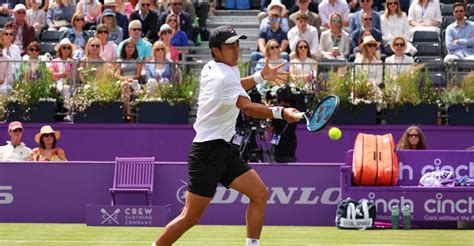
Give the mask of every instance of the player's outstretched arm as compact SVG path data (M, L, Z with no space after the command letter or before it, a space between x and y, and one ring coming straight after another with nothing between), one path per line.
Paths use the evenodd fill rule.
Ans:
M266 58L265 59L265 64L262 70L250 76L245 77L241 78L241 82L242 86L245 90L248 90L255 86L258 83L262 83L264 79L265 80L271 81L274 83L279 84L283 84L287 81L289 74L288 72L284 71L280 71L278 70L286 64L282 63L274 67L270 67L269 65L269 61L268 57Z
M263 105L265 104L252 103L248 98L243 96L239 96L236 105L238 108L248 116L258 118L264 118L273 119L271 118L283 119L291 123L299 121L301 119L298 116L299 111L293 108L274 107L270 107Z

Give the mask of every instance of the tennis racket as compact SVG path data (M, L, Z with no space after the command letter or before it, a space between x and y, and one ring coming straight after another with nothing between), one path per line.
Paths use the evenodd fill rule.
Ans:
M339 107L340 100L338 96L330 94L326 97L320 102L312 110L305 112L300 112L295 115L300 119L304 117L306 119L307 129L312 132L322 131L331 121L335 115Z

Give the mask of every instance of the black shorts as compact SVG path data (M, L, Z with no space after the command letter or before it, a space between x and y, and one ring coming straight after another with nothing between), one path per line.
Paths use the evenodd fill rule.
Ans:
M243 161L240 157L238 147L223 140L213 140L200 143L193 143L188 158L188 191L201 196L210 197L214 197L218 183L220 183L228 189L233 180L251 169L247 162Z

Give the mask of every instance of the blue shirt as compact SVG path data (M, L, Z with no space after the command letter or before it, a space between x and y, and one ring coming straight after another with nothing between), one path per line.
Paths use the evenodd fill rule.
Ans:
M140 58L144 60L147 58L151 58L151 53L152 47L151 43L141 38L136 45L138 53ZM129 40L130 38L119 43L117 50L117 57L120 57L120 53L125 41Z
M188 46L189 44L188 38L185 32L178 30L172 38L171 40L171 44L176 47L177 46Z
M356 31L362 29L362 10L359 10L350 17L350 32L351 34ZM372 28L376 29L381 30L381 22L380 17L378 13L372 10Z
M272 39L275 39L281 46L282 41L284 40L288 40L287 33L288 32L284 32L281 27L275 32L272 31L270 27L268 27L264 30L260 31L259 36L259 38L261 38L265 39L265 42L267 42Z
M450 24L446 29L446 44L449 54L457 55L460 59L464 59L467 56L474 56L474 26L473 22L466 20L464 26L458 26L457 22ZM458 40L458 43L456 44L453 43L454 40Z

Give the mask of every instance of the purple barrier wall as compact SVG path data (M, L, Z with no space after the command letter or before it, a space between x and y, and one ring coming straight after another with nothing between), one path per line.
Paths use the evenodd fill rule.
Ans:
M108 190L112 185L113 179L113 162L70 162L66 163L0 163L0 222L33 222L56 223L85 223L86 213L86 204L110 204L110 194ZM321 225L329 226L334 224L335 204L340 197L339 186L339 169L342 164L308 164L276 165L260 164L254 165L269 189L269 196L265 223L269 225ZM171 215L173 219L179 212L183 205L183 195L186 190L187 172L187 166L183 163L158 163L155 169L155 175L154 194L152 200L152 205L171 205ZM245 211L248 198L242 196L235 191L219 187L215 196L203 218L200 224L245 224ZM118 205L138 204L145 205L145 198L143 194L130 195L124 194L119 194L116 201Z
M69 160L78 160L111 161L117 156L155 156L158 161L187 161L187 154L195 134L191 125L163 125L141 124L65 124L53 124L54 129L62 131L62 137L58 143L65 150ZM298 147L297 152L298 162L315 163L345 162L345 151L352 148L356 135L360 132L376 134L392 133L397 141L407 126L383 125L375 125L373 126L340 126L343 133L342 138L338 141L332 141L327 137L327 132L310 133L302 125L297 129L298 141ZM430 149L455 149L462 150L474 144L474 127L430 126L422 126ZM37 146L33 138L42 125L38 124L27 124L25 127L24 142L31 147ZM0 131L0 142L8 141L7 128L8 124L0 124Z

